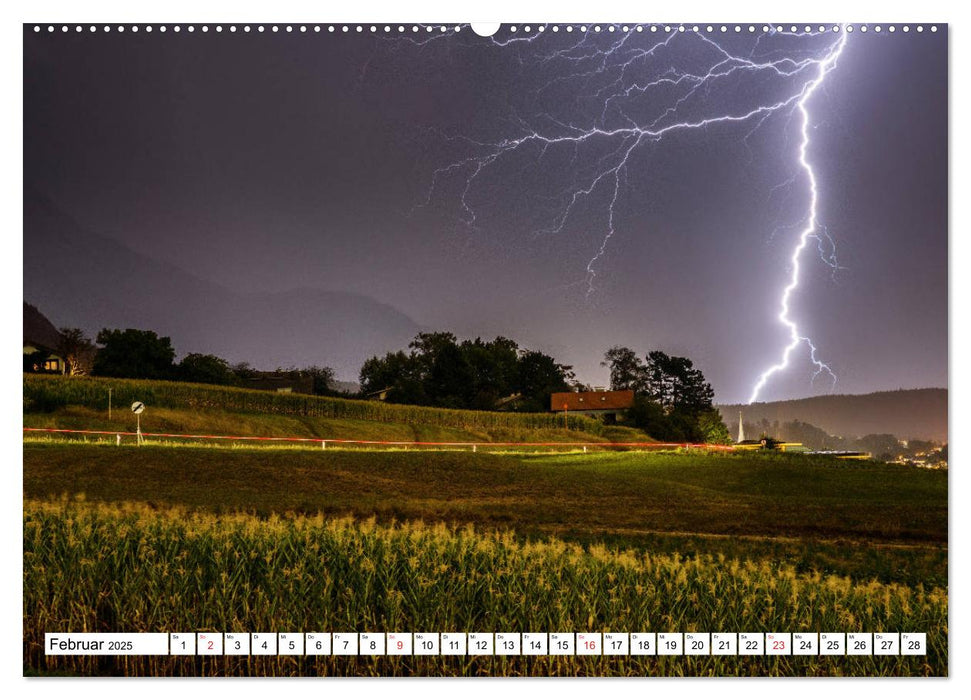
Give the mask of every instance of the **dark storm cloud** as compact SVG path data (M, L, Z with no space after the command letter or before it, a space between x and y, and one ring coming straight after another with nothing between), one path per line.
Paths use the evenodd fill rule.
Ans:
M281 292L300 287L355 292L392 305L428 328L448 328L462 335L506 335L575 365L582 380L603 384L602 351L614 344L688 354L706 371L720 401L745 401L759 373L778 358L786 333L775 320L795 234L805 212L806 188L795 164L797 129L784 115L773 116L754 131L755 122L677 134L633 151L615 208L614 233L596 265L595 291L588 295L586 268L604 240L612 188L597 188L557 227L568 188L587 182L620 142L606 139L544 149L538 143L502 155L467 188L469 168L434 172L535 129L552 136L599 123L605 130L657 120L680 94L671 86L633 98L620 109L602 99L617 85L639 85L673 71L704 71L718 60L718 49L696 38L679 36L625 72L606 69L616 36L548 35L499 47L466 31L422 44L361 35L213 34L36 34L25 28L25 181L47 195L83 226L231 290ZM802 290L793 298L794 313L839 376L839 392L947 384L947 32L935 34L854 35L812 102L811 156L820 185L820 219L837 246L839 269L833 270L807 250ZM792 83L778 76L747 75L723 81L679 106L678 118L703 118L714 109L739 112L781 97ZM833 37L731 37L718 39L731 53L768 60L816 56ZM830 389L828 381L809 382L812 367L802 355L790 371L773 379L763 398L800 396ZM663 39L644 33L624 47L647 51Z

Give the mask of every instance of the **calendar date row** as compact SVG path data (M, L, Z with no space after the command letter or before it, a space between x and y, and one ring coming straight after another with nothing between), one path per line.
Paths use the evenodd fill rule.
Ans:
M89 655L344 656L735 656L918 656L927 654L927 633L902 632L794 633L717 632L713 633L687 632L602 633L580 632L521 633L517 632L251 632L187 632L179 633L45 633L45 651L46 655Z

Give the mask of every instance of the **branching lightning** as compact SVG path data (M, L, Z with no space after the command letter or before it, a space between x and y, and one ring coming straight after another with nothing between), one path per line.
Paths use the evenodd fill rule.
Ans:
M438 134L439 138L465 153L435 169L421 206L430 205L438 190L449 180L457 181L458 219L473 231L481 227L474 196L486 174L519 156L530 156L537 165L552 154L569 154L569 183L550 197L535 196L537 210L546 199L552 202L544 223L528 233L552 237L562 234L581 209L603 222L579 283L584 284L587 297L594 293L613 240L621 231L625 197L631 182L656 175L632 170L636 153L655 148L674 135L739 128L739 138L747 147L750 139L774 117L799 124L798 165L783 186L793 188L808 183L808 202L795 227L799 229L790 258L790 278L781 293L778 321L787 329L789 339L778 362L760 374L748 402L755 402L771 377L786 369L795 350L804 344L815 369L813 379L824 373L835 383L837 375L819 358L816 346L791 315L791 300L800 283L802 255L813 239L822 262L838 270L834 241L819 220L817 176L810 159L811 99L839 59L848 35L839 28L816 32L784 31L781 27L761 34L743 50L738 39L716 40L709 32L677 29L660 36L629 31L595 35L583 28L577 34L552 41L551 33L539 30L484 42L487 47L515 53L520 71L534 73L531 89L540 108L512 115L506 135L499 138L476 138L468 135ZM567 95L575 104L559 111L548 105ZM756 87L743 92L750 101L727 99L742 85ZM776 35L786 40L784 46L769 40Z
M781 360L764 371L757 381L747 403L754 403L771 376L787 368L791 353L804 342L809 348L810 358L816 369L813 379L825 371L835 383L837 378L830 367L817 357L817 348L809 337L802 334L797 324L789 315L790 309L789 304L791 295L799 285L800 258L811 237L815 236L820 241L818 218L818 191L815 171L808 159L810 115L807 104L815 91L821 85L827 74L836 64L845 44L847 33L842 31L839 40L829 53L819 64L817 77L808 84L797 105L801 118L801 141L799 149L799 163L808 178L810 189L810 199L806 224L800 233L797 244L791 256L791 277L781 296L781 309L777 319L789 329L790 341L783 350ZM835 250L831 247L832 252L828 262L836 266ZM823 235L832 245L832 240L823 228Z

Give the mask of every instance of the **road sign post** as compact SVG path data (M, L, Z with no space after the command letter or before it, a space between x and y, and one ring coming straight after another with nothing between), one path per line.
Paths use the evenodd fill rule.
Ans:
M140 414L145 410L145 403L136 400L131 406L131 410L136 416L136 441L139 446L143 443L143 439L140 428Z

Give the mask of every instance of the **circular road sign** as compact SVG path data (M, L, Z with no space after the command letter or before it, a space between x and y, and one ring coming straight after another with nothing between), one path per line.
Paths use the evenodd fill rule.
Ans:
M132 404L131 409L132 413L139 414L143 412L145 408L145 403L137 401Z

